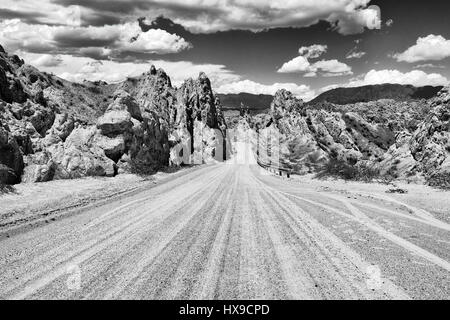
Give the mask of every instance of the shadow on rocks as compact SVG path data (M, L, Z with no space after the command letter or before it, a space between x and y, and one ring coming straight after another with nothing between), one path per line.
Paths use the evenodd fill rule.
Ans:
M17 192L14 186L1 183L0 184L0 196L4 194L14 193L18 193Z

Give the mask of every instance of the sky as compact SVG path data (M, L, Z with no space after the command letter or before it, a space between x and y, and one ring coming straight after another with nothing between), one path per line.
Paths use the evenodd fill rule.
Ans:
M84 80L115 82L149 71L151 64L166 71L177 86L190 77L196 78L202 70L210 77L215 92L232 93L274 94L278 89L285 88L306 101L331 88L386 83L412 84L416 86L431 85L448 85L450 81L450 1L446 0L175 0L16 0L2 0L0 4L0 44L10 53L18 54L28 63L44 71L50 72L68 80L80 82Z

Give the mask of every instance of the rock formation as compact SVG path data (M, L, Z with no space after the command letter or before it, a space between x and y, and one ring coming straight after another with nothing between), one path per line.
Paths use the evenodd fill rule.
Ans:
M430 107L430 111L423 121L419 123L416 130L411 132L405 131L399 132L396 137L396 142L390 148L381 161L377 166L384 172L391 172L397 177L402 177L413 176L417 174L423 174L424 178L432 184L437 184L450 186L450 97L449 88L444 88L440 93L438 97L433 99L429 102Z
M391 100L382 100L350 105L318 105L304 104L284 90L277 92L271 106L270 119L266 124L267 128L260 131L276 129L280 136L280 157L283 164L301 173L312 171L329 159L334 158L344 161L351 165L362 163L394 178L425 180L432 184L450 183L450 96L448 88L444 88L435 99L410 102L399 102Z
M187 79L179 89L172 87L170 78L164 71L151 66L149 72L117 84L108 84L104 82L94 82L72 83L42 72L26 64L18 56L9 56L4 50L0 50L0 183L39 182L55 179L67 179L88 176L110 176L139 169L149 173L167 165L177 165L204 162L214 158L224 143L226 124L220 109L220 103L213 93L209 79L201 72L197 80ZM185 146L189 146L186 153L180 156Z

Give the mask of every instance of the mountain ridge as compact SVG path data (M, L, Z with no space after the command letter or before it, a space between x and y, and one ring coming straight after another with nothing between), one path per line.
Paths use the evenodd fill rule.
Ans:
M443 86L429 86L417 87L410 85L393 84L385 83L387 84L373 85L369 85L357 87L341 87L329 90L322 93L306 104L311 105L325 102L337 104L341 105L362 102L367 102L385 99L392 99L398 101L403 101L423 99L430 99L436 97L439 92L443 89Z

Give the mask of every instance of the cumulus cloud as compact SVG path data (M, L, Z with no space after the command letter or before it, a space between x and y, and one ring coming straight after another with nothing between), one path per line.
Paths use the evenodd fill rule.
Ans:
M360 1L353 1L347 5L346 10L342 12L335 12L330 15L329 21L335 21L335 29L340 33L344 35L348 35L362 33L364 30L364 28L371 29L381 29L381 12L379 6L370 6L366 8L360 8L361 5L367 5L369 1L362 0Z
M21 49L33 52L35 51L40 52L47 52L54 48L52 28L46 25L38 25L34 26L24 23L19 19L14 19L10 20L5 20L0 23L0 42L8 51L15 51Z
M23 19L25 21L39 24L60 25L79 26L81 23L81 15L88 15L91 10L85 8L74 3L69 3L65 5L61 5L52 0L45 0L39 1L39 5L36 5L36 1L30 0L1 0L0 9L5 10L9 10L9 13L4 11L3 17L6 19L17 18Z
M179 36L175 34L170 34L164 30L158 29L152 29L144 33L144 32L139 33L137 37L134 41L125 41L120 44L121 48L125 50L136 52L159 53L176 53L188 49L192 47L192 45Z
M304 57L308 59L313 58L311 59L318 58L327 51L328 48L327 45L319 45L315 44L307 47L304 46L299 49L299 54Z
M298 56L287 62L282 65L282 67L276 72L283 73L288 73L305 72L316 75L314 74L316 73L311 71L311 65L307 58L306 58L302 56Z
M176 53L191 48L191 44L181 37L175 34L171 34L166 31L159 29L152 29L143 33L137 21L115 25L107 25L99 27L89 26L85 27L73 26L33 25L22 22L19 18L0 22L0 42L10 51L23 50L31 52L54 52L67 53L80 51L81 53L85 52L98 57L102 56L106 57L113 53L113 51L118 52L128 51L159 54Z
M316 62L312 64L312 68L324 72L324 76L328 76L347 75L352 74L351 69L351 67L344 63L340 62L335 59L331 59L333 60L323 60Z
M277 73L303 73L303 77L315 77L319 74L326 77L348 75L352 74L351 67L335 59L329 60L322 60L311 63L308 59L318 58L327 51L327 45L318 45L316 44L308 47L302 47L298 50L300 55L285 63L278 69Z
M235 94L243 92L254 94L267 94L274 95L277 91L281 89L285 89L290 91L296 96L306 101L310 100L315 97L315 93L308 85L298 85L294 83L276 83L269 85L259 83L249 80L241 80L233 83L225 84L217 88L217 92L225 94Z
M396 70L389 70L372 70L359 79L353 79L347 86L355 87L356 86L371 85L388 83L419 86L424 86L429 85L434 86L449 85L449 80L445 77L440 74L434 73L427 74L423 71L419 70L415 70L408 72L404 73L400 71Z
M139 0L135 1L119 0L42 0L37 8L34 0L3 0L1 6L11 8L22 16L27 15L43 23L62 24L76 23L77 12L81 13L79 19L81 24L96 24L95 19L104 20L107 13L109 20L113 17L117 19L133 16L148 16L153 17L162 14L183 25L193 32L212 32L239 29L258 31L268 28L287 27L302 27L309 26L323 20L330 22L339 33L346 34L362 33L365 28L372 29L379 29L381 25L379 10L377 6L369 6L370 0L298 0L294 1L274 0L239 0L229 1L207 0Z
M418 62L418 61L441 60L450 57L450 40L445 39L442 35L434 35L432 34L425 37L419 37L416 42L416 44L412 46L402 53L398 53L393 56L398 61L403 61L411 63Z

